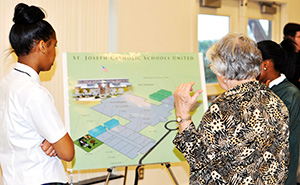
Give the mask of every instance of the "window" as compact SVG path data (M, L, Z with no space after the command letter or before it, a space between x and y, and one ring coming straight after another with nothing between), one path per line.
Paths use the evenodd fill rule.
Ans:
M272 38L272 34L271 36L272 30L271 31L272 26L272 22L268 20L264 19L248 19L248 23L247 28L248 32L248 36L252 39L257 42L264 40L271 40Z
M206 83L217 83L217 79L215 74L210 70L209 66L209 62L206 58L206 53L207 49L213 45L213 44L219 40L229 32L229 18L228 16L208 15L203 14L199 14L198 17L198 36L199 52L203 53L204 60L204 64L205 76Z

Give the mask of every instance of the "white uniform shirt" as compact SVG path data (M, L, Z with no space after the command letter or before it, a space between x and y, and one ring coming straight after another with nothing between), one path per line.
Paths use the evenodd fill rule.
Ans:
M280 75L281 76L275 79L269 83L269 88L271 88L275 85L277 85L284 81L286 78L286 76L285 75L281 73Z
M0 160L2 168L4 180L4 185L40 185L44 183L55 182L67 183L67 177L62 163L58 157L50 157L46 155L40 146L44 139L48 140L50 143L54 143L61 139L67 132L61 119L55 107L53 99L48 91L42 87L38 74L31 67L17 62L15 69L10 72L0 83Z

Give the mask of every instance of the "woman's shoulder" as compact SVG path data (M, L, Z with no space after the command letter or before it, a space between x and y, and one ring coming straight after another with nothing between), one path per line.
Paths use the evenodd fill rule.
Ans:
M213 102L214 103L221 103L224 101L248 101L253 98L265 95L269 95L269 97L272 93L272 92L266 85L261 83L257 81L252 81L250 82L244 83L240 85L234 87L218 96Z
M15 81L12 91L16 92L21 95L23 99L26 99L30 101L33 100L37 101L40 99L44 99L50 97L48 96L52 97L51 96L48 90L45 88L38 82L32 78L19 78L18 81Z
M210 107L219 107L220 110L223 111L233 110L240 111L243 109L248 109L250 105L255 107L258 106L266 106L270 104L283 104L283 103L274 92L269 89L266 85L256 81L253 82L249 82L238 86L227 91L220 95L214 100L213 101Z

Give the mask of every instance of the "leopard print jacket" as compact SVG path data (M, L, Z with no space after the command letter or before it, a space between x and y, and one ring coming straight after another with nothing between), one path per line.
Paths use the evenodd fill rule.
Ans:
M178 150L182 153L189 164L190 168L190 184L196 185L205 184L230 184L234 185L243 184L284 184L287 177L288 171L289 155L288 151L289 147L288 139L289 135L288 122L289 118L287 109L283 102L266 86L256 81L241 84L227 91L216 98L212 103L204 115L197 129L192 122L181 134L177 134L173 141Z

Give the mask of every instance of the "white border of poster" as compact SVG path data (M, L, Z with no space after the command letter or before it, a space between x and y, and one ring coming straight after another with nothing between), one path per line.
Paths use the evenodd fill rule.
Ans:
M170 101L172 104L172 94L176 87L181 83L191 81L196 81L194 89L202 88L203 92L198 99L202 108L196 111L193 120L196 126L197 126L208 106L207 96L204 72L203 57L202 53L63 53L63 58L65 122L68 131L74 141L76 153L75 158L72 163L72 169L77 170L115 167L116 166L123 166L138 165L139 160L164 134L164 124L169 120L175 120L175 115L174 104L170 109ZM176 130L166 138L145 160L144 164L149 164L165 162L176 162L185 160L181 153L173 146L172 141L177 132ZM142 118L156 124L140 127L147 122L139 122L138 126L132 123L136 121L135 116L139 110L136 105L142 106L141 110L150 111L151 115L143 115ZM137 153L134 142L129 140L124 141L127 136L121 134L130 134L129 138L134 137L139 144L143 144L143 149L139 148ZM133 133L127 129L128 124L132 124ZM158 114L167 116L155 120ZM150 92L151 90L157 88L158 92ZM121 104L130 99L133 102ZM168 157L162 157L161 153L167 154ZM127 107L127 109L119 109L115 107ZM71 59L72 56L72 66L68 66ZM117 109L120 113L111 113ZM143 95L148 92L153 94L149 95ZM116 82L121 79L121 84ZM75 109L80 111L74 113ZM74 126L77 130L74 133ZM100 146L98 141L102 141ZM159 84L162 80L163 85ZM125 84L126 87L120 87Z

